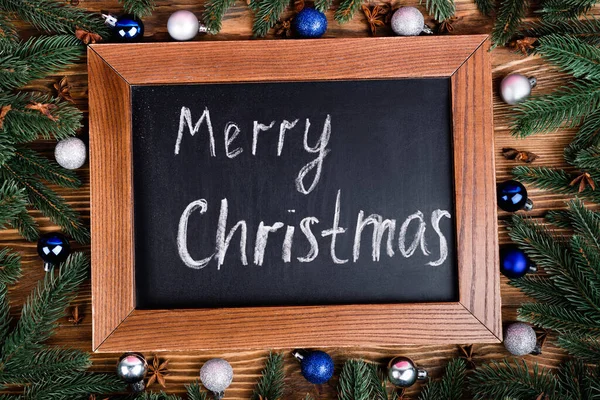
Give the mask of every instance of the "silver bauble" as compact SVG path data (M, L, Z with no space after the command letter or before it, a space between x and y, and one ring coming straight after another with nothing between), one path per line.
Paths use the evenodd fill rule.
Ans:
M192 12L185 10L180 10L173 13L169 18L167 24L167 29L170 36L174 39L180 41L185 41L193 39L198 34L200 26L199 20Z
M500 94L502 99L508 104L513 105L527 98L531 94L531 89L535 86L537 82L535 78L528 78L520 74L510 74L501 81L500 88Z
M71 170L79 168L85 163L87 155L86 145L81 139L74 137L61 140L56 144L54 155L58 164L64 168Z
M422 369L418 369L412 360L406 357L399 356L392 359L388 365L388 377L390 382L397 387L409 387L416 383L417 380L423 380L427 378L427 372Z
M225 360L220 358L216 358L207 361L202 367L200 371L200 380L206 389L214 393L216 399L222 399L224 392L231 384L233 377L233 369L229 363Z
M421 12L417 8L408 6L406 7L402 7L395 11L391 20L391 25L392 29L397 35L404 36L416 36L429 29L424 23L424 18Z
M504 346L510 353L516 356L521 356L530 354L536 350L537 342L537 337L533 328L529 325L524 323L517 322L509 325L506 329L504 335Z
M146 359L144 358L142 354L130 352L131 353L126 353L121 356L117 364L117 376L127 383L130 384L135 391L143 390L143 380L147 372L148 366ZM141 388L139 387L141 382Z

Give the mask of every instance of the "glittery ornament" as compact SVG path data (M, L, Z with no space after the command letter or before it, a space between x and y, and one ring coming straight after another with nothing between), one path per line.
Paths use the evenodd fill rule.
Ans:
M500 270L502 274L511 279L517 279L523 277L529 272L536 272L536 267L523 250L513 245L509 245L507 246L503 246L500 250Z
M180 10L172 13L167 22L167 29L169 34L174 40L183 41L191 40L200 32L204 33L208 31L205 25L201 24L196 16L192 12L185 10Z
M536 348L537 346L537 339L536 334L533 328L527 324L518 322L509 325L506 329L504 335L504 346L512 355L521 356L533 353L539 353Z
M424 22L424 18L421 12L416 7L402 7L395 11L391 19L391 25L392 29L397 35L404 36L416 36L422 33L433 33L429 27Z
M136 392L143 391L145 387L143 380L147 372L148 366L146 359L144 358L142 354L130 352L131 353L126 353L121 356L117 364L117 376L129 385L130 389Z
M60 141L56 145L54 154L57 162L60 165L64 168L71 170L80 168L85 163L87 155L87 151L85 143L81 139L74 137L70 138L67 138Z
M334 364L332 358L326 353L322 351L315 351L295 350L292 354L301 364L301 372L306 380L313 384L322 384L327 382L333 376L334 370Z
M325 14L313 8L308 8L308 7L301 10L295 17L292 23L295 33L302 38L319 38L326 32L328 24Z
M202 383L209 391L213 392L215 399L220 399L224 396L224 392L231 384L233 377L233 369L227 361L219 358L215 358L207 361L202 367L200 371L200 379Z
M527 211L531 210L533 207L533 203L527 196L527 190L521 183L513 180L508 180L499 184L497 188L497 202L499 207L503 210L509 212L514 212L523 209Z
M537 81L534 77L528 78L520 74L512 74L507 76L501 81L500 88L500 93L503 100L508 104L513 105L527 98L531 94L531 89L536 86Z
M400 356L392 359L388 365L388 378L393 385L404 388L409 387L416 383L417 380L425 380L428 375L426 370L417 368L414 362L409 358Z
M70 244L67 238L61 234L56 232L52 232L43 235L39 238L37 246L37 252L44 262L44 269L46 272L50 271L53 267L65 261L70 253Z

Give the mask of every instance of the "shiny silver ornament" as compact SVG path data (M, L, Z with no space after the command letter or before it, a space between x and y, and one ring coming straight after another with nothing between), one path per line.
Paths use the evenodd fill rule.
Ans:
M388 365L388 377L390 382L397 387L409 387L416 383L419 380L425 380L428 375L426 370L417 368L414 362L409 358L400 356L392 359Z
M74 137L61 140L56 144L54 155L58 164L64 168L71 170L78 169L85 163L87 156L87 151L85 143L81 139Z
M432 34L433 32L424 22L424 18L421 12L417 8L408 6L406 7L402 7L395 11L391 20L391 25L392 29L397 35L404 36L416 36L422 33Z
M117 376L129 385L131 390L136 392L143 391L145 387L144 382L144 378L148 369L148 365L146 360L142 354L131 352L130 353L126 353L121 356L117 364Z
M530 354L540 354L541 352L537 342L537 336L533 328L527 324L519 322L515 322L507 326L504 335L504 346L512 355L519 356Z
M501 81L500 88L500 93L502 100L508 104L513 105L527 98L531 93L532 88L536 87L537 79L532 77L528 78L520 74L510 74Z
M192 12L185 10L180 10L172 13L167 22L167 29L169 34L174 40L181 41L185 41L193 39L199 32L204 33L208 31L205 25L201 24L196 16Z
M233 369L229 363L225 360L220 358L216 358L207 361L202 367L200 371L200 379L205 388L213 393L216 400L222 399L225 391L230 385L233 378Z

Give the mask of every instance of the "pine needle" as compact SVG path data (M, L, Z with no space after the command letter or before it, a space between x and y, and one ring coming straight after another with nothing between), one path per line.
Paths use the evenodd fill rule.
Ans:
M194 382L194 383L185 386L187 392L188 398L188 400L207 400L208 398L206 392L202 391L199 383L198 382Z
M265 367L262 372L261 377L257 384L257 386L252 395L252 400L277 400L282 398L284 389L284 361L283 354L279 353L270 353L266 360Z
M235 4L235 0L208 0L205 4L205 10L203 14L203 20L208 29L209 33L214 34L218 33L221 29L222 24L222 20L227 10Z
M314 4L316 9L324 13L330 8L333 2L333 0L315 0L315 4Z
M451 18L455 13L455 5L454 0L426 0L426 8L429 14L433 16L436 21L441 22L445 21Z
M368 363L362 360L347 360L343 367L339 377L338 388L338 400L371 400L372 388L372 380L371 369Z
M430 381L423 389L419 397L419 400L438 400L442 399L447 400L459 400L463 399L464 385L466 378L466 362L462 359L458 358L450 361L447 366L444 375L440 380L434 381Z
M134 15L139 18L150 16L155 7L155 3L154 0L120 0L126 13Z
M12 226L12 223L24 213L27 213L27 200L25 191L17 186L13 181L4 181L0 187L0 229L6 229L7 226Z
M503 0L500 6L491 35L493 47L504 45L513 37L519 28L522 20L529 5L528 0Z
M254 7L256 11L253 27L253 32L255 37L264 37L268 32L277 22L283 12L290 3L290 0L254 0Z
M552 34L539 39L539 46L536 51L544 58L564 71L569 73L578 78L600 79L600 50L597 46L593 46L577 38L565 35L556 34Z
M350 21L355 14L361 7L363 0L341 0L339 5L335 13L334 17L336 21L342 24Z
M495 6L495 1L493 0L475 0L475 2L479 10L482 14L486 16L490 16Z
M593 5L597 3L597 0L545 0L541 10L542 18L551 21L557 21L569 19L574 19L590 10Z

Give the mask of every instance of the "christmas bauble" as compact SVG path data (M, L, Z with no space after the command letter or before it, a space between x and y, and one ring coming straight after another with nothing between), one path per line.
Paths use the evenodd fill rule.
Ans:
M135 42L141 40L143 36L144 30L144 26L142 21L138 18L132 15L123 15L117 19L113 28L114 36L117 40L124 42Z
M406 7L402 7L395 11L391 20L391 25L392 29L397 35L404 36L415 36L420 34L425 31L426 31L424 22L424 18L422 14L417 8L408 6Z
M192 12L185 10L180 10L173 13L169 18L167 24L167 29L169 34L174 40L183 41L191 40L198 34L200 26L199 20Z
M313 8L307 7L300 11L293 19L293 29L297 35L303 38L319 38L326 32L328 24L325 14Z
M146 360L142 354L131 352L130 353L126 353L121 356L117 364L117 376L126 383L130 384L130 387L135 391L140 391L144 389L143 381L148 369L148 365Z
M499 184L497 188L497 198L498 206L503 210L509 212L514 212L522 209L529 210L533 208L533 203L528 199L526 188L519 182L512 180L508 180Z
M72 137L59 141L56 146L54 154L57 162L60 165L64 168L71 170L79 168L85 163L87 155L86 145L80 138Z
M37 245L37 252L44 262L44 267L45 271L49 271L55 266L66 260L70 253L70 244L67 238L63 235L57 232L53 232L42 235L39 239Z
M535 272L535 267L525 252L516 246L503 246L500 251L500 270L502 274L511 279L517 279L523 277L529 272Z
M200 379L203 385L210 391L214 393L216 399L222 398L225 390L230 386L233 378L233 369L227 361L219 358L215 358L207 361L202 367L200 371Z
M334 370L334 364L332 358L326 353L322 351L293 350L292 355L301 363L301 373L306 380L313 384L322 384L327 382L333 376Z
M512 74L507 76L501 81L500 92L502 99L507 103L513 105L527 98L531 94L531 89L535 86L537 82L535 78L528 78L520 74Z
M417 380L423 380L427 378L427 372L422 369L418 369L412 360L406 357L399 356L392 359L388 365L388 380L394 385L398 387L409 387L416 383Z
M521 356L531 354L536 349L537 343L537 337L533 328L527 324L519 322L510 324L506 329L504 336L504 346L510 353L516 356Z

